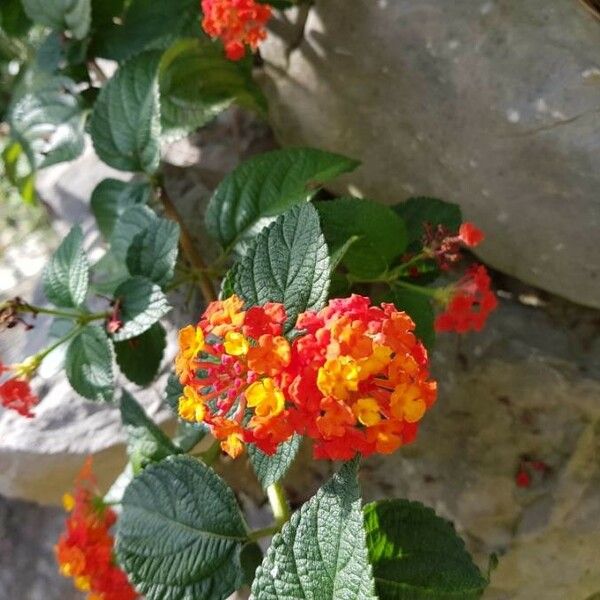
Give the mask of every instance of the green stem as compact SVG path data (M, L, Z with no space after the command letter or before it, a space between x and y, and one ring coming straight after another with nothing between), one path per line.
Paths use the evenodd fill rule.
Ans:
M291 514L285 492L280 482L276 482L267 488L267 495L275 520L275 526L279 526L279 530L290 518Z
M405 263L395 268L389 272L388 277L395 279L408 271L412 267L420 263L425 260L432 258L427 252L423 251L416 255Z
M47 357L54 350L74 337L83 329L83 325L79 325L74 328L64 336L60 338L54 343L42 351L35 355L36 360L41 363L43 359Z
M267 527L263 528L253 531L249 533L248 538L252 541L256 541L265 537L269 537L274 535L280 532L281 526L277 524Z
M76 312L72 311L60 310L42 307L39 307L26 304L18 306L18 311L22 313L28 313L36 315L40 314L73 320L84 325L96 320L102 320L107 318L110 314L109 312L91 313L87 313L80 311Z
M219 456L220 454L220 443L217 439L207 450L203 452L196 455L194 455L198 457L208 466L212 466Z
M437 288L429 288L413 284L400 280L396 280L393 285L397 286L402 287L413 292L426 296L430 298L435 298L439 295Z
M275 520L273 524L267 527L250 532L249 540L256 541L262 538L272 536L280 532L284 524L290 519L291 513L284 489L279 482L271 485L267 489L267 495Z

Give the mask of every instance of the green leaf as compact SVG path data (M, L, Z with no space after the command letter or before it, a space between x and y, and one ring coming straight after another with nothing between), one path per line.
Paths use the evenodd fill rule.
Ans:
M64 57L64 51L62 35L59 31L51 31L38 48L35 59L35 65L40 71L52 74L58 70Z
M85 301L89 283L89 264L82 247L83 241L83 234L80 226L74 226L55 252L46 267L43 278L44 291L48 300L56 306L74 308L82 305Z
M29 30L31 26L31 21L27 16L23 8L21 0L3 0L0 4L0 26L10 37L20 37L25 35Z
M171 373L168 378L165 393L165 401L175 415L178 415L179 398L183 395L183 386L180 382L178 377L175 374Z
M100 293L114 295L117 287L131 277L126 262L128 251L136 235L144 231L157 220L156 214L148 207L140 204L136 204L122 211L114 224L110 237L110 249L94 267L94 289Z
M94 294L108 296L114 296L116 288L130 277L129 273L122 260L117 259L113 253L109 250L102 257L99 261L95 263L92 270L93 278L91 288Z
M349 238L344 242L339 243L338 245L331 245L330 249L331 269L332 274L342 262L348 251L352 245L361 239L361 236L355 235Z
M127 452L135 474L151 463L158 462L169 456L180 453L179 451L168 437L148 416L142 407L129 392L123 390L120 402L120 409L122 421L127 435Z
M317 205L324 234L330 248L338 248L354 237L359 238L347 249L342 262L355 277L366 279L373 278L383 274L393 261L407 249L407 233L403 222L390 208L368 200L348 197L326 202L319 202Z
M435 315L431 299L426 296L399 286L392 287L392 302L398 309L407 312L411 317L415 323L416 327L415 332L418 338L424 343L427 348L431 350L435 343L435 331L434 327Z
M70 342L66 355L65 368L67 377L74 390L82 396L91 400L109 402L113 400L114 392L113 349L106 333L100 326L88 325Z
M18 190L22 199L25 203L33 205L37 199L35 191L35 177L28 159L23 151L21 144L17 140L6 145L2 152L2 157L4 164L4 174L9 182Z
M302 204L291 209L260 234L235 272L236 281L234 287L237 294L244 299L249 306L262 305L268 302L280 302L285 305L288 315L287 330L292 329L299 314L309 309L319 310L326 302L329 284L330 264L326 243L321 231L317 212L311 204Z
M84 130L85 116L81 100L74 82L66 77L39 75L23 87L23 92L17 96L10 109L8 118L12 136L20 143L27 155L32 169L39 169L75 159L84 151Z
M221 47L204 38L177 41L163 56L160 67L159 81L161 98L161 117L163 136L169 139L183 137L211 120L234 102L246 107L267 114L266 101L252 77L252 60L230 61L225 57Z
M138 337L150 328L171 310L166 297L159 286L144 278L136 276L122 283L115 291L115 297L120 303L120 314L123 325L113 336L113 341L118 342Z
M438 199L426 197L414 197L396 205L392 209L405 221L410 243L415 242L420 240L425 232L424 225L427 223L433 226L442 225L449 229L452 232L457 232L462 222L462 215L460 207L458 205L446 202Z
M114 179L105 179L94 189L91 199L91 207L99 228L105 239L109 239L117 222L127 209L137 205L145 205L149 201L152 190L150 183L146 181L134 181L126 182Z
M4 165L4 174L7 179L12 185L16 185L19 179L20 161L23 154L21 145L18 142L14 141L6 145L6 146L2 151L2 157Z
M135 205L123 211L114 225L112 233L110 237L110 251L114 256L117 261L125 263L128 251L136 235L144 231L158 219L156 215L149 207L142 205ZM125 264L123 264L123 270L125 270Z
M144 171L151 174L158 168L160 157L160 113L158 83L158 66L161 56L161 52L151 51L135 57L120 67L114 77L102 88L95 105L90 124L90 130L94 146L99 157L110 166L123 171Z
M95 55L117 61L124 61L148 49L165 49L176 40L182 37L196 35L201 35L199 7L198 0L168 0L168 2L158 2L154 0L131 0L120 24L110 24L97 32L93 51ZM102 3L106 0L96 0Z
M223 279L221 283L221 288L219 294L219 299L223 300L228 298L235 293L235 283L237 276L236 272L238 267L239 263L236 263L233 267L228 270Z
M122 501L122 513L119 518L116 550L118 561L140 593L148 600L225 599L242 585L244 577L240 562L240 552L247 539L247 531L233 492L211 469L199 461L187 456L176 456L148 466L127 488Z
M285 475L296 457L299 450L302 438L295 434L290 440L280 445L278 449L274 455L268 455L263 452L252 444L247 445L249 458L255 472L261 484L264 489L281 480Z
M91 0L22 0L23 6L28 16L35 22L48 27L61 31L65 29L70 30L76 39L83 39L87 34L89 30L91 22Z
M34 205L37 201L37 195L35 187L35 176L33 173L19 180L18 186L18 190L22 199L24 203L30 205Z
M487 583L465 549L463 541L458 537L451 523L437 516L433 510L418 503L405 500L385 500L366 505L364 515L370 561L373 569L378 597L382 600L430 600L459 599L464 600L480 598Z
M354 170L358 165L357 161L338 155L314 149L293 148L270 152L257 156L242 164L223 180L215 192L208 206L206 217L207 228L226 249L230 249L256 235L279 215L296 205L309 201L316 193L319 185L334 178L343 173Z
M151 223L142 231L135 235L127 251L126 264L131 275L139 275L144 276L162 287L173 278L174 270L177 259L180 228L176 222L166 219L158 218Z
M208 429L202 426L180 421L178 424L176 432L173 441L176 446L184 453L190 452L194 448L201 442L208 433Z
M300 509L274 538L264 561L257 571L252 590L251 600L275 600L284 599L305 600L376 600L370 566L368 562L359 488L357 480L357 461L348 463L309 501Z
M162 361L166 344L166 332L160 323L155 323L152 327L137 337L121 342L115 343L116 359L121 370L128 380L142 387L148 386L156 377Z
M244 574L244 585L251 586L254 580L255 574L257 569L263 561L263 553L260 546L255 542L248 542L242 549L240 557L241 564Z
M113 17L120 17L123 13L125 8L126 0L92 0L92 21L94 29L104 28L113 26Z

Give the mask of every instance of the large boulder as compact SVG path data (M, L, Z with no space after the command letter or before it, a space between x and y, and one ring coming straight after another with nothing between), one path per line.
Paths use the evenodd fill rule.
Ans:
M264 86L270 101L272 122L282 143L290 145L310 145L341 152L361 160L364 167L339 182L336 191L350 191L393 204L412 195L431 195L460 203L466 215L489 233L480 255L489 264L522 280L582 304L600 307L600 171L597 167L600 91L600 23L579 3L573 0L502 0L452 0L316 0L310 9L301 9L273 24L273 34L264 46L265 67Z

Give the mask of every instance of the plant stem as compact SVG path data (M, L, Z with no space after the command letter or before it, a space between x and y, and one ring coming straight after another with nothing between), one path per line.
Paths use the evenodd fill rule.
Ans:
M272 536L280 532L283 526L290 518L291 514L283 486L279 482L271 485L267 489L267 495L275 520L275 522L270 526L253 531L249 535L249 540L256 541L265 537Z
M291 515L289 506L285 492L280 482L276 482L267 488L267 495L275 520L275 526L279 526L279 530L288 521Z
M60 346L68 341L76 335L83 329L83 325L78 325L69 332L64 336L60 338L54 343L47 348L35 355L37 360L41 363L41 361L45 358L53 351Z
M207 466L211 466L216 461L220 454L220 443L217 439L206 451L202 452L197 455Z
M268 527L263 528L250 532L248 538L252 541L256 541L265 537L272 536L278 533L281 529L280 525L275 524Z
M438 292L438 288L429 288L413 284L400 280L396 280L393 285L397 286L402 287L413 292L426 296L430 298L435 298L439 295Z
M415 265L427 259L432 258L429 254L423 251L413 257L405 263L393 269L389 273L389 277L394 279L398 277L403 274Z
M64 310L60 310L42 307L33 306L28 304L23 304L18 306L18 312L23 313L27 313L35 315L40 314L52 316L60 318L64 318L76 321L81 324L86 324L96 320L102 320L107 318L110 314L109 312L91 313L87 313L80 311L76 312Z
M183 252L193 268L198 272L198 284L204 299L207 304L217 299L217 295L212 280L206 273L207 268L203 258L197 250L194 244L190 233L165 189L164 185L159 183L158 188L160 200L161 200L167 216L179 224L181 233L180 244Z

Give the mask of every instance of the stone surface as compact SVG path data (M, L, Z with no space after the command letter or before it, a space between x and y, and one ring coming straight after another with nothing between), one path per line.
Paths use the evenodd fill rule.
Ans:
M34 504L16 501L8 501L0 496L0 598L19 600L83 600L84 596L75 590L71 581L58 575L53 548L64 525L65 515L62 510L55 508L44 508Z
M315 0L307 18L297 12L273 24L274 36L260 49L266 61L264 86L270 101L272 122L283 144L309 145L344 153L364 162L362 169L342 180L335 190L357 193L393 204L412 195L431 195L462 204L466 217L481 226L489 236L480 251L481 257L495 267L522 280L582 304L600 307L600 172L597 167L600 90L600 23L574 0L478 0L420 0Z

